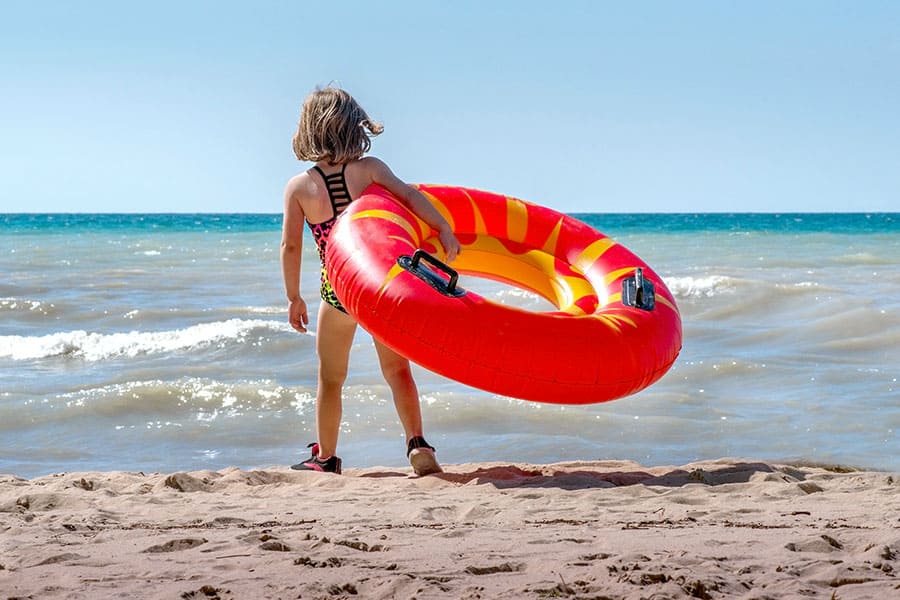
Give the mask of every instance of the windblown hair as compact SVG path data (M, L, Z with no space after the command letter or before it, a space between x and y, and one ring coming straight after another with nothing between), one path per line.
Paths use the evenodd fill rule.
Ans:
M297 131L293 139L293 150L299 160L316 162L324 160L331 164L344 164L359 158L371 148L371 137L380 134L384 129L381 124L371 120L367 114L351 95L342 89L328 86L322 89L317 88L304 101Z

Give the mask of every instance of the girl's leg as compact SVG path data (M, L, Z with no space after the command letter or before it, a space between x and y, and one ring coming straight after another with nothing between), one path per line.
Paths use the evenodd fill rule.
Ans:
M408 457L416 474L420 476L443 472L432 449L424 439L419 397L417 388L412 376L409 361L376 340L375 344L383 375L391 390L395 406L406 436Z
M395 406L406 436L407 442L414 437L423 436L423 430L419 398L417 388L412 376L410 365L408 360L376 340L375 345L383 375L391 390Z
M323 301L318 312L318 325L316 345L319 360L318 383L316 402L316 424L320 458L328 458L336 453L339 430L342 414L342 388L347 376L350 351L357 323L348 315Z

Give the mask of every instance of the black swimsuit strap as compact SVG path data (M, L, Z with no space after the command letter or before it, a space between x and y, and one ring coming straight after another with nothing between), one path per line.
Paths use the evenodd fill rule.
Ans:
M351 200L345 177L346 164L343 164L340 172L327 175L316 165L312 166L320 175L324 180L333 212L333 217L337 217L350 204Z

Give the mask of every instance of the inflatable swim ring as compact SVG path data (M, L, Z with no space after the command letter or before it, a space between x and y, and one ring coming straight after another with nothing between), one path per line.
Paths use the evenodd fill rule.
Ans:
M461 243L463 250L451 266L443 264L444 251L435 232L384 188L373 184L340 216L328 244L326 263L330 280L341 303L371 335L419 365L460 382L495 393L526 400L564 404L598 403L634 393L657 381L673 364L681 348L681 320L674 298L655 272L628 249L573 217L525 201L488 192L448 186L416 185L448 221ZM496 280L543 296L558 309L550 312L536 312L504 305L458 287L458 273Z

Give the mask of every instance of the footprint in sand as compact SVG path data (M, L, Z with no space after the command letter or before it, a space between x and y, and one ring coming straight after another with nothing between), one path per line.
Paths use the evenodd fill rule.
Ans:
M474 566L470 566L465 569L465 572L474 575L487 575L499 573L507 573L518 572L524 570L525 565L518 563L510 563L506 562L499 565L483 567Z
M202 599L205 600L233 600L234 597L230 591L208 585L204 585L199 589L194 591L186 592L181 595L181 599L186 600Z
M65 554L54 555L32 566L43 566L76 561L86 559L88 557L75 553L63 553Z
M843 549L843 544L830 536L822 534L817 538L806 540L798 543L790 542L785 545L786 549L793 552L812 552L827 553Z
M272 539L265 541L259 547L260 549L268 551L272 551L287 552L292 551L290 547L282 542L274 539Z
M179 551L194 548L208 542L208 540L203 538L186 538L180 539L172 540L163 544L151 546L143 551L145 553L161 553Z

